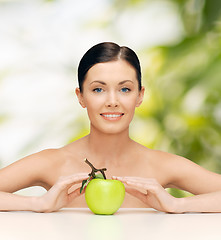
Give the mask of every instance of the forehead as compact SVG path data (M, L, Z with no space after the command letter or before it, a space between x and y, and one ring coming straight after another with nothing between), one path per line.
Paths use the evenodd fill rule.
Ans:
M134 68L130 64L125 61L121 60L118 60L116 61L107 62L103 63L98 63L91 67L88 72L85 79L87 81L101 80L105 81L112 80L118 80L120 81L125 80L129 80L136 81L136 72Z

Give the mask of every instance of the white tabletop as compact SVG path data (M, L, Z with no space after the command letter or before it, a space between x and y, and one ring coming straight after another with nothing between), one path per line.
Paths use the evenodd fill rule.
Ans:
M67 240L96 240L129 240L144 239L155 240L174 239L178 240L187 239L193 239L208 240L221 239L221 214L217 213L213 214L209 213L205 214L199 213L177 214L167 214L150 209L121 209L112 216L95 215L87 209L74 209L63 209L58 212L50 213L16 212L0 212L0 239L5 240L34 240L38 239Z

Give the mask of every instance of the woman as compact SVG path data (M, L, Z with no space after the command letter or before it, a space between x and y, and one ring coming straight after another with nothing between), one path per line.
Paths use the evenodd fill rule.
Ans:
M80 61L78 73L79 88L75 89L81 107L86 108L90 121L90 134L70 144L59 149L48 149L24 158L0 170L0 210L4 211L21 210L27 210L39 212L48 212L55 211L63 207L86 207L84 196L79 190L82 180L88 178L88 166L83 162L86 157L98 168L107 167L107 177L120 180L125 184L127 193L122 207L152 207L161 211L178 213L191 211L202 212L221 212L221 206L221 175L210 172L182 157L159 151L149 149L133 141L129 136L129 126L134 114L135 108L139 106L142 102L145 88L141 85L141 73L139 61L135 53L127 47L121 47L113 43L101 43L89 49ZM30 186L41 186L48 190L42 197L25 197L11 193ZM178 199L173 197L164 190L170 187L179 188L197 195L189 198Z

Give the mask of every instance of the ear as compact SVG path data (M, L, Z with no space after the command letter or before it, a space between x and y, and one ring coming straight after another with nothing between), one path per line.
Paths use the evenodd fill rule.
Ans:
M83 108L86 108L86 105L85 105L82 93L81 93L79 88L77 88L76 87L75 92L78 98L78 100L80 104Z
M139 95L137 101L136 107L139 107L143 101L144 94L145 90L145 88L143 85L140 91L139 90Z

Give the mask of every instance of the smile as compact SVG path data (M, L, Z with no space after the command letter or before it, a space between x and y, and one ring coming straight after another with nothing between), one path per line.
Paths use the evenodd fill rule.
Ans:
M109 120L118 120L125 114L123 113L110 113L112 114L108 113L102 113L104 114L100 114L104 119Z

